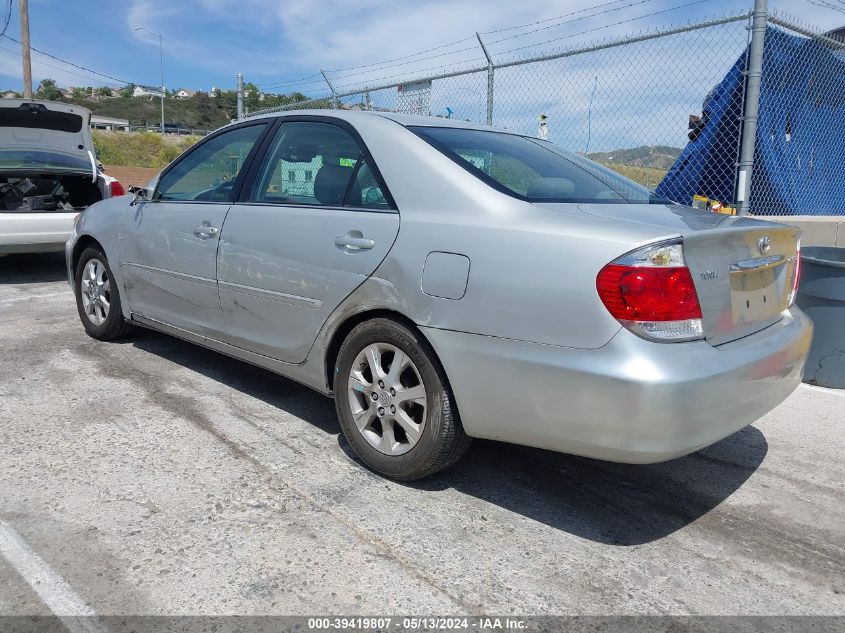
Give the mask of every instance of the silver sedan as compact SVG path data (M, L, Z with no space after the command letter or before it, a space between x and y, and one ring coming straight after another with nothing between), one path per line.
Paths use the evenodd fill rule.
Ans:
M129 335L136 325L155 329L261 366L334 397L341 429L363 463L388 477L409 480L429 475L457 461L475 436L621 462L650 463L691 453L741 429L780 403L798 385L812 334L811 322L793 305L799 272L799 230L753 218L721 216L675 205L604 167L538 139L469 123L385 113L312 111L250 119L220 129L177 159L147 188L93 205L82 214L66 247L68 271L85 331L100 341Z

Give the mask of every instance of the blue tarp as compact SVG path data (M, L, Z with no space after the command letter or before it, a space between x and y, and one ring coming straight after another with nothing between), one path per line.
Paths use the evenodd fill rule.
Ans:
M838 215L845 213L845 54L812 39L789 35L778 29L769 27L766 35L755 160L750 201L752 213ZM744 53L705 100L702 117L706 122L700 135L688 144L658 187L657 193L682 204L690 204L695 194L733 204L736 172L741 132Z

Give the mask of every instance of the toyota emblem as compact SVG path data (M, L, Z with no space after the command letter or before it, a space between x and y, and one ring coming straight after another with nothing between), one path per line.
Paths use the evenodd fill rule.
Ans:
M768 236L764 236L759 239L757 246L759 251L761 255L766 255L770 251L771 245L771 241Z

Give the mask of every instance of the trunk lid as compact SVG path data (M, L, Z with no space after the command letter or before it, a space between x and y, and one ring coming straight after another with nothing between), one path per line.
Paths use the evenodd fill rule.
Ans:
M679 234L683 239L684 257L694 280L702 311L702 323L706 341L715 346L752 334L779 321L788 307L797 270L798 250L801 231L796 227L745 216L741 217L722 215L679 206L596 204L580 206L581 210L590 215L619 221L622 232L626 223L653 226L656 240Z
M91 162L88 152L95 152L90 129L90 111L79 106L50 102L11 99L0 101L0 167L3 171L92 173Z

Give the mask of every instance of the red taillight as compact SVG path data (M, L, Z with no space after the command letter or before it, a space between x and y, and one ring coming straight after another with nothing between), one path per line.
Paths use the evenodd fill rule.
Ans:
M608 264L600 272L597 278L597 290L602 301L609 311L616 319L626 321L678 321L702 318L701 310L693 280L687 267L649 267Z
M110 183L110 190L111 196L121 196L126 194L125 189L119 181L115 180Z

